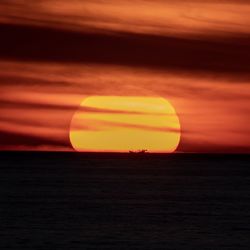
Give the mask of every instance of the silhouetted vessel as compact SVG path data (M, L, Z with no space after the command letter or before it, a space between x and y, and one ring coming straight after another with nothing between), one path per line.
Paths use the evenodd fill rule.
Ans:
M148 150L147 149L144 149L135 151L130 150L129 153L136 154L143 154L147 153Z

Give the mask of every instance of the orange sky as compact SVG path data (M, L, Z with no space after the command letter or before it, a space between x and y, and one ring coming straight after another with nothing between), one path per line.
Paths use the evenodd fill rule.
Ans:
M96 1L92 0L78 1L37 1L31 2L14 0L0 2L0 23L1 40L0 47L0 137L0 149L55 150L72 150L69 139L69 130L72 117L84 98L91 95L144 96L163 97L170 101L175 108L180 120L182 133L181 140L177 151L184 152L250 152L250 129L249 125L250 101L250 18L249 14L250 8L248 1L201 1L197 0L175 1L160 0L154 1L139 0L133 1Z

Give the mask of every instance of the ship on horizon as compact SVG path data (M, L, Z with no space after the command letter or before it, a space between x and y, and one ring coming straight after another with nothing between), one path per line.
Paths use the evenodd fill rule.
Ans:
M142 149L140 150L135 150L137 151L131 150L130 149L129 153L134 154L143 154L148 153L148 150L146 149Z

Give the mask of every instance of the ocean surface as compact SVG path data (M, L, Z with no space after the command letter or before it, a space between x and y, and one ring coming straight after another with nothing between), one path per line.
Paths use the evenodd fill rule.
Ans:
M250 155L210 155L180 154L162 155L146 154L142 155L134 154L100 154L25 152L0 152L0 249L68 249L122 249L198 249L202 250L227 249L250 249Z

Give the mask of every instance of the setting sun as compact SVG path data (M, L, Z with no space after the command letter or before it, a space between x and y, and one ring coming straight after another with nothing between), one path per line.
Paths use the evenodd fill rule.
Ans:
M70 129L70 140L74 149L78 151L113 152L122 152L135 151L144 149L150 152L162 152L169 153L175 151L180 141L180 124L174 108L165 98L149 97L91 96L85 99L77 110L72 119Z

